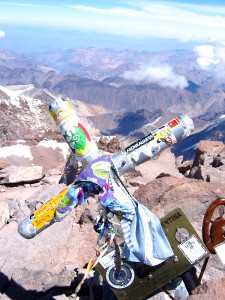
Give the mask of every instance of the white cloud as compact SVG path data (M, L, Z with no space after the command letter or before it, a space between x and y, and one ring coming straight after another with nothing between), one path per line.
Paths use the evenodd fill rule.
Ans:
M1 2L2 5L12 6L16 7L15 6L20 7L24 7L39 8L51 8L54 6L44 5L34 4L28 3L8 2Z
M124 16L143 17L148 17L148 15L143 11L136 10L120 7L114 7L105 9L101 8L97 8L88 6L80 5L69 6L76 10L91 12L97 14L105 15L120 16Z
M176 74L173 70L172 67L166 64L157 64L159 65L149 66L143 66L138 70L130 71L126 71L124 74L124 78L131 80L138 81L142 81L155 82L164 87L168 87L182 89L188 86L188 83L184 76Z
M5 37L5 32L2 30L0 30L0 38Z
M193 40L193 35L191 34L185 34L187 35L183 35L179 37L179 40L184 43L188 42Z
M215 60L214 47L215 46L207 45L202 45L194 48L194 50L197 54L198 55L197 62L200 67L204 69L205 68L207 68L213 64L215 64L218 62Z
M221 43L214 45L216 46L208 45L204 45L196 47L194 49L198 57L197 60L198 65L203 69L211 72L214 73L215 77L220 80L225 81L225 42L221 42Z
M129 8L123 6L123 1L121 1L121 5L116 7L100 8L82 5L76 5L70 6L74 11L74 13L89 15L89 25L91 25L93 30L105 32L124 36L143 37L153 37L173 39L179 39L184 42L193 41L208 41L212 39L216 41L224 39L225 23L225 10L218 6L213 5L210 12L210 6L197 4L195 5L191 5L177 2L153 1L126 1L126 4L130 4ZM91 18L95 18L95 22L91 24Z
M86 5L81 1L74 1L77 5L67 5L66 1L47 2L44 6L43 1L38 4L12 2L8 1L1 2L0 18L2 22L9 24L25 24L42 26L53 26L63 28L68 28L88 32L111 34L124 37L137 38L146 38L177 39L184 42L195 41L203 43L214 40L219 41L224 40L225 24L225 8L216 4L208 5L183 3L183 1L177 2L154 0L149 1L145 0L115 0L116 5L113 7L110 1L104 1L104 6L101 6L101 1L93 6ZM12 12L9 14L9 5Z

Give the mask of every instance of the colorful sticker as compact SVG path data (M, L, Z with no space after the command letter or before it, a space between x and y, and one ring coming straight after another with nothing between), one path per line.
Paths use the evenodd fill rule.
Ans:
M71 105L67 101L63 101L59 99L50 105L50 113L63 136L73 153L77 156L79 160L83 160L84 158L88 158L89 154L93 153L94 149L97 148L95 144L92 140L88 132L84 126L80 123L75 111Z
M176 142L176 139L174 135L171 130L167 127L163 127L163 129L162 129L155 134L154 136L154 140L162 139L166 141L167 143L172 144Z
M79 156L83 156L88 153L93 145L89 135L88 135L86 130L84 130L84 127L79 123L78 122L78 126L73 126L69 128L66 128L66 129L63 135L66 141L75 154Z
M74 115L74 110L72 109L68 110L60 109L58 112L53 110L50 110L50 114L54 120L57 126L71 116Z
M62 105L57 107L53 109L51 106L50 110L50 114L53 118L57 126L68 118L73 115L76 115L71 105L67 102L62 102ZM58 107L58 111L57 109Z
M70 188L71 187L67 187L57 195L45 203L41 208L34 212L34 219L32 222L33 226L38 230L45 226L45 225L53 219L54 215L59 203L63 198Z

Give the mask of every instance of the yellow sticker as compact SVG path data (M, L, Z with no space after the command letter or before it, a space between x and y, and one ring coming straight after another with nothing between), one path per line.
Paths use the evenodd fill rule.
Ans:
M57 126L61 123L67 119L72 116L74 116L74 115L73 111L69 111L69 112L63 114L62 112L64 111L60 111L58 115L57 116L56 120L55 121Z
M154 135L154 140L160 139L158 138L164 139L169 136L172 138L173 138L173 134L169 128L165 128L161 130Z
M34 227L38 230L45 226L47 222L48 224L52 219L54 215L55 211L55 209L51 210L53 211L49 211L45 214L35 219L32 223Z
M91 149L92 145L93 146L92 142L86 141L86 144L84 149L75 149L75 154L79 156L83 156L88 153Z
M38 230L45 226L45 225L53 219L54 215L59 203L63 198L70 188L71 187L67 187L57 195L46 202L41 208L34 212L34 219L32 222L33 226Z

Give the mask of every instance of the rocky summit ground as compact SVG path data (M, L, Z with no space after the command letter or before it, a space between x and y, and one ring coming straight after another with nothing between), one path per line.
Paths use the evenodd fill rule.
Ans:
M32 148L32 159L22 160L15 156L6 159L6 156L0 158L0 299L27 300L41 299L46 300L51 299L60 300L73 299L74 289L84 272L84 268L88 261L95 253L98 235L93 229L93 223L97 215L98 203L97 198L90 198L85 205L80 206L61 222L53 225L32 239L27 240L20 236L17 230L19 221L24 218L65 187L72 172L76 172L79 167L72 161L68 163L68 152L65 156L61 147L53 151L37 145ZM181 208L199 235L202 236L202 226L204 215L208 206L216 199L225 197L224 171L225 159L225 145L221 142L200 141L194 161L182 162L182 158L175 158L169 149L162 152L158 157L143 164L122 177L131 193L157 216L161 218L177 207ZM211 254L199 288L198 286L187 299L224 299L225 268L215 254ZM99 282L97 295L89 287L94 285L96 279L91 271L81 290L78 298L84 300L101 299L102 288ZM151 298L155 300L164 299L182 299L175 295L168 292L159 293ZM216 217L223 217L224 207L220 207ZM111 151L119 151L118 145L114 139L114 149L111 144ZM197 275L201 271L202 263L196 265Z

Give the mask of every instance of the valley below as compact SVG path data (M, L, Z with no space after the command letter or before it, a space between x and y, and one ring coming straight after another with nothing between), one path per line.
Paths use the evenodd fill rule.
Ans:
M75 158L49 113L49 105L54 98L65 98L74 108L80 121L88 131L101 150L114 153L142 138L176 117L185 114L193 119L195 130L190 136L162 152L156 157L137 167L121 178L130 193L160 219L175 209L180 208L185 214L201 240L204 217L208 207L217 199L225 199L225 116L225 82L215 77L212 71L201 69L197 63L196 53L188 50L155 52L90 48L79 48L65 51L54 51L46 53L16 53L6 50L0 50L0 299L31 300L59 300L74 299L74 290L85 271L86 265L95 252L98 234L92 229L99 210L99 200L93 196L83 205L78 206L61 222L54 224L31 240L24 239L18 233L18 223L37 209L75 180L81 169L81 165ZM216 254L211 254L200 284L185 299L207 300L213 297L219 300L224 298L225 268ZM101 300L102 291L102 282L96 279L96 273L91 271L79 295L80 300ZM149 298L153 300L182 299L173 291L164 289ZM214 218L224 218L224 207L222 204L215 212ZM202 260L195 265L196 276L199 277L204 266ZM100 292L94 296L95 289ZM224 240L224 224L222 230Z

